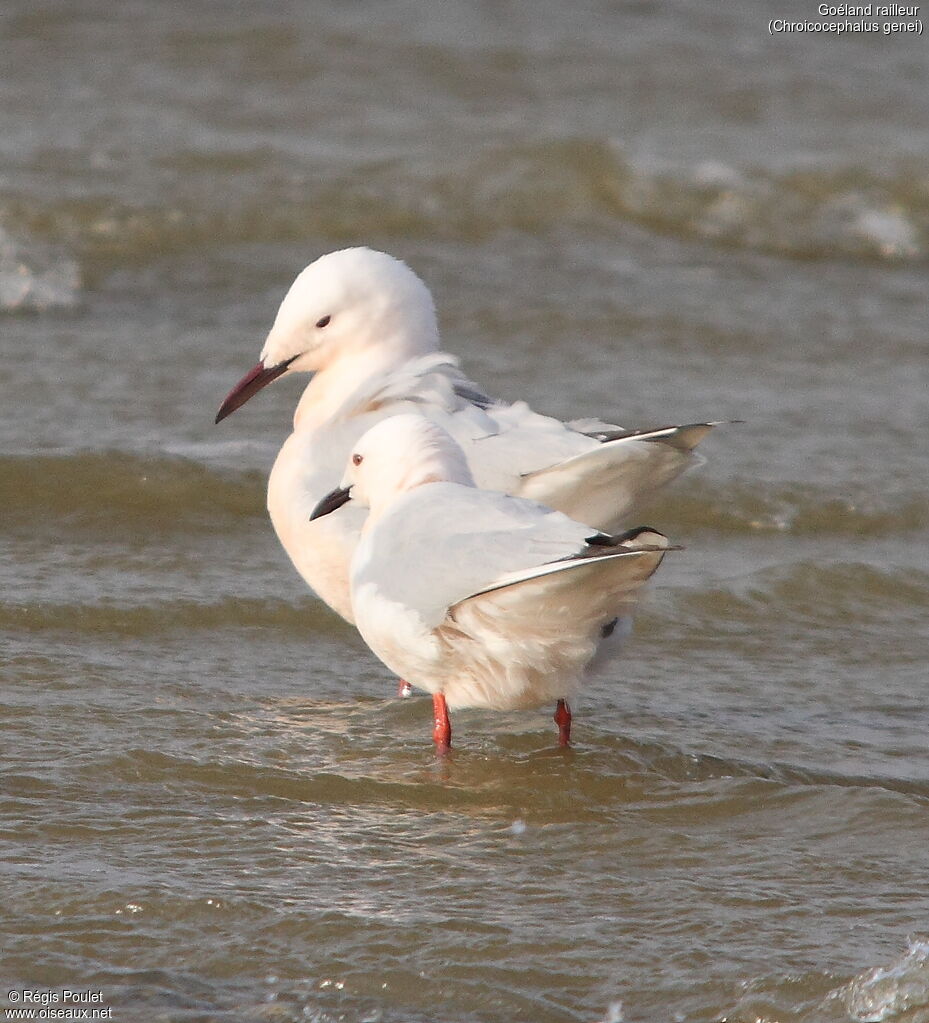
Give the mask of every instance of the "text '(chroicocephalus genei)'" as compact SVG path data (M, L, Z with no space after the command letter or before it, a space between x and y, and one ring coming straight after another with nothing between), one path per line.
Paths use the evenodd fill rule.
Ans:
M420 412L444 428L463 449L477 486L537 500L596 529L618 530L641 503L699 459L691 451L715 424L705 423L649 430L627 430L595 420L566 423L535 413L524 403L507 404L495 401L460 372L456 358L438 351L439 337L433 300L423 281L399 259L365 248L352 248L323 255L300 274L284 298L257 365L230 392L215 418L220 421L269 383L287 373L314 372L296 408L293 431L277 457L269 480L268 509L279 539L305 581L327 604L350 622L353 618L349 589L349 566L366 512L352 503L342 514L310 520L310 512L341 476L345 460L358 438L377 421L403 412Z
M447 707L480 707L509 710L555 702L560 744L569 742L571 716L568 701L583 681L618 620L630 615L640 588L658 567L669 545L662 533L642 527L611 537L533 501L477 488L462 449L443 428L421 415L403 414L377 423L355 443L340 487L324 497L311 514L314 521L338 517L349 503L370 509L350 569L350 592L355 623L370 648L389 668L414 685L434 694L434 740L439 751L448 750L452 736Z

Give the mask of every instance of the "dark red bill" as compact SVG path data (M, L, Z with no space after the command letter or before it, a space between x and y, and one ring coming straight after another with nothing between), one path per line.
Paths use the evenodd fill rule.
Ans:
M215 418L216 424L240 407L259 391L284 373L297 356L295 356L272 367L265 367L261 361L241 379L225 398Z

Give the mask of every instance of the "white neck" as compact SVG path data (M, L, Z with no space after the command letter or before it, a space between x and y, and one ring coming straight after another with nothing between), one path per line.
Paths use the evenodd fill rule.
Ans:
M368 492L369 522L373 523L395 502L422 487L433 484L452 484L474 488L474 481L462 450L456 446L443 448L428 446L406 452L410 456L404 464L402 458L388 464Z
M376 388L377 380L396 369L406 361L406 356L398 357L376 348L367 352L352 355L346 354L328 366L315 373L303 393L297 405L294 416L294 430L314 430L325 423L351 414Z

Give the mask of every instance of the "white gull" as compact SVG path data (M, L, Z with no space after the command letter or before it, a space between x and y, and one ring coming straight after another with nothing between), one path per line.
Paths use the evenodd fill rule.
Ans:
M448 707L481 707L507 711L555 702L560 743L568 745L571 719L568 701L581 685L620 619L629 617L642 584L656 571L669 545L665 536L644 526L610 537L536 502L476 488L462 449L442 427L418 414L402 414L377 423L354 444L340 487L323 497L313 512L313 521L338 520L351 504L370 509L350 569L350 593L355 625L373 652L391 669L413 685L433 694L435 744L444 753L452 742Z
M397 413L417 411L442 426L463 449L477 486L537 500L597 529L617 530L653 493L700 459L691 451L715 424L707 423L629 431L594 419L567 423L533 412L524 402L498 403L462 374L455 357L439 351L439 335L433 300L426 286L408 266L387 254L361 247L328 253L309 265L297 278L282 302L258 363L230 392L216 416L217 422L241 406L260 389L286 373L314 372L297 406L293 430L276 459L268 484L268 508L276 533L299 573L320 598L349 622L353 620L347 573L366 512L354 506L341 515L310 521L310 511L339 478L351 446L372 424Z

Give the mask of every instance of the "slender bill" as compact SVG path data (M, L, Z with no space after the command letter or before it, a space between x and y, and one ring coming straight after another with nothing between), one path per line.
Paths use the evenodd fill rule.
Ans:
M288 359L270 367L265 367L261 361L255 366L237 383L224 400L216 416L215 420L216 424L240 407L261 389L282 375L297 356Z
M310 516L311 521L335 511L349 501L350 497L351 487L334 489L319 501Z

